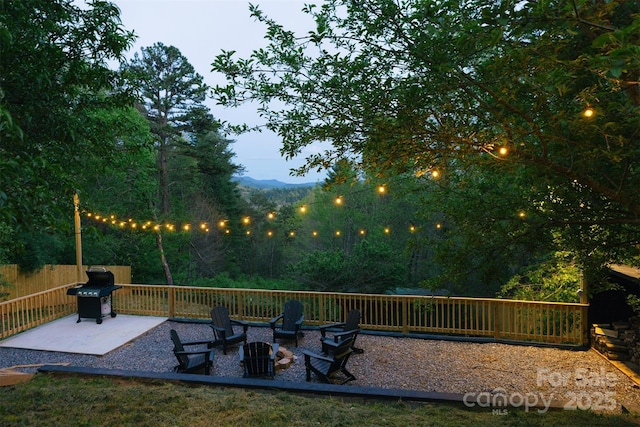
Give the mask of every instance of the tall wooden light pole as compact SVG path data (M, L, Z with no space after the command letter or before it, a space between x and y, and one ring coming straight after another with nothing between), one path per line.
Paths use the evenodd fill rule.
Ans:
M83 268L82 256L81 226L79 208L79 197L77 193L74 196L74 211L75 233L76 255L76 278L77 282L82 282L82 266Z

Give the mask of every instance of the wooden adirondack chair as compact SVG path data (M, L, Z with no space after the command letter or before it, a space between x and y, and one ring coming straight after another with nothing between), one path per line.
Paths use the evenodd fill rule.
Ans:
M346 339L337 343L327 342L327 350L320 354L305 350L302 351L305 357L306 377L307 382L311 380L311 372L314 372L320 380L326 383L333 383L344 384L357 378L345 368L350 356L353 352L351 348L352 344L352 339Z
M172 329L170 335L174 345L173 351L179 363L174 369L175 372L184 373L197 373L203 371L206 375L210 374L213 363L214 353L210 347L211 341L200 341L182 342L179 337L176 331ZM202 349L190 351L185 350L185 346L207 346L207 349Z
M247 338L248 323L243 321L231 319L229 316L227 307L222 306L218 306L213 308L210 313L212 321L210 325L213 331L215 339L214 345L222 344L224 354L226 355L227 346L240 342L244 342L246 345ZM242 331L234 331L233 325L235 325L242 328Z
M365 351L355 347L355 341L360 331L359 322L361 317L360 310L354 309L347 313L346 321L320 326L321 338L323 352L327 350L327 342L333 342L337 343L341 340L352 339L352 350L356 353L362 353Z
M295 340L296 348L298 345L298 337L302 336L301 327L304 320L303 307L302 303L297 300L290 300L285 303L284 308L284 312L269 321L271 328L273 331L273 342L275 343L277 338L291 339Z
M273 378L275 374L275 357L278 351L279 345L262 342L251 342L240 347L240 358L244 368L244 377L264 377Z

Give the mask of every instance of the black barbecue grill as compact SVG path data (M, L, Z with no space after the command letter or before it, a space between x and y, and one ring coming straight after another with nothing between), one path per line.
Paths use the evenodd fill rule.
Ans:
M78 318L77 323L81 321L81 318L91 318L96 319L96 323L101 324L103 317L107 316L116 317L116 313L113 309L111 298L112 292L123 287L114 284L114 277L113 273L105 269L101 268L99 269L90 269L86 271L89 280L84 285L68 289L67 295L75 295L77 298Z

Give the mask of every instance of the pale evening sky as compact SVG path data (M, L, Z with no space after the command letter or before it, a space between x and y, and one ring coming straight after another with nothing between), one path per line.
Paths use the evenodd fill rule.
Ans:
M110 0L121 9L121 17L124 27L135 32L138 38L126 57L130 58L143 47L148 47L157 42L177 47L210 86L225 83L224 77L211 72L211 65L215 56L223 50L235 50L238 57L246 58L255 49L266 45L264 25L249 16L248 1L240 0ZM312 173L304 177L289 177L289 169L301 165L310 151L305 151L301 156L288 162L279 154L281 143L275 134L265 131L239 135L231 135L227 137L235 141L230 148L236 155L232 161L245 167L244 175L257 179L276 179L287 183L316 182L323 180L325 174ZM306 1L296 0L253 0L265 13L287 28L304 34L313 27L311 19L300 11ZM225 108L210 101L208 104L214 116L235 124L246 123L253 125L262 123L256 111L256 106L248 105L235 109Z

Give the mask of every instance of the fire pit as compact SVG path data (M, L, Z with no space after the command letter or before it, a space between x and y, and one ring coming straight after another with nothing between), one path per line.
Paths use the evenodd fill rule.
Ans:
M292 352L285 348L280 346L276 354L275 359L275 370L276 372L289 367L293 363L295 358Z

